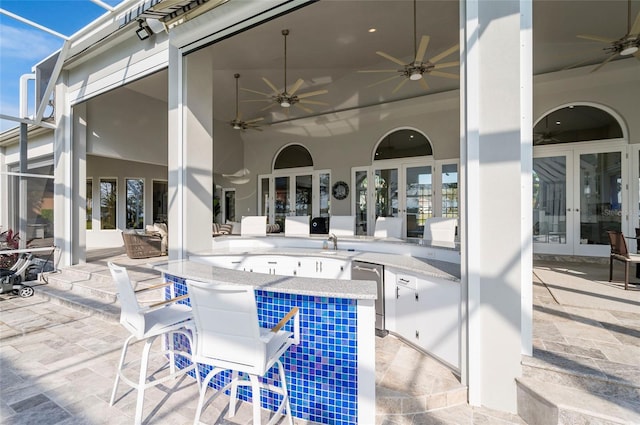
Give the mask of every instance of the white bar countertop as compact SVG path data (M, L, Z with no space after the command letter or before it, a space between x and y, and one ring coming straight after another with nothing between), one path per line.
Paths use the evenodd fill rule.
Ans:
M459 264L404 255L375 252L370 252L343 250L324 250L280 247L276 248L246 248L238 247L204 252L190 257L239 256L255 256L264 255L300 257L310 257L322 259L329 259L333 258L350 261L361 261L393 268L432 277L459 282L460 270Z
M150 264L153 268L166 274L204 282L222 282L231 284L250 285L262 290L283 293L314 296L356 299L377 299L377 289L375 281L358 281L331 279L292 277L240 271L217 267L189 260L175 260Z

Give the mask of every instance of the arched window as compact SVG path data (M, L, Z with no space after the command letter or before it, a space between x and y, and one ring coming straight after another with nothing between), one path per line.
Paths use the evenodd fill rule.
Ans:
M297 144L293 144L282 149L276 158L274 166L274 170L313 166L313 160L308 150L304 147Z
M555 110L544 117L534 126L534 146L598 140L614 139L623 138L623 131L617 119L606 111L596 107L585 105L572 105Z
M428 139L422 134L414 130L408 129L402 129L393 132L384 137L379 143L375 153L374 160L382 160L432 155L433 153L431 145Z

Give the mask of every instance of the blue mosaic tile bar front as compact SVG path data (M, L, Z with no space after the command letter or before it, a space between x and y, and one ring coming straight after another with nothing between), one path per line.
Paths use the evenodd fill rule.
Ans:
M357 344L357 300L349 299L320 297L256 290L256 298L260 325L267 328L273 327L292 307L298 306L300 316L300 344L292 346L281 359L285 369L288 382L292 414L295 417L319 423L346 425L358 423L358 399L357 376L358 367ZM164 274L167 281L173 282L176 297L188 293L184 278ZM262 406L273 410L278 400L271 399L272 395L262 391L261 398ZM274 367L266 379L271 383L277 380ZM241 399L250 400L250 389L241 394ZM203 377L207 371L201 369L200 372Z

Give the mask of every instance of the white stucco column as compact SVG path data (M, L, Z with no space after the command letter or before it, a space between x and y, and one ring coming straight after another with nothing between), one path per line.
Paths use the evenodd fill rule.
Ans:
M87 124L87 107L86 103L81 103L73 107L71 114L73 145L73 169L77 171L73 174L73 184L75 188L72 192L74 197L73 202L75 206L73 213L74 217L73 222L73 264L86 262L86 242L87 224L86 207L87 203L86 180ZM93 184L99 184L98 181Z
M76 226L73 222L73 166L73 150L71 114L71 108L67 96L67 73L62 71L55 89L56 109L55 117L56 123L56 128L54 136L54 243L60 250L59 267L73 265L73 230Z
M202 50L183 57L178 49L171 44L169 51L169 126L168 161L169 199L169 253L170 259L186 258L189 254L210 249L212 243L213 173L212 168L213 138L213 86L210 56Z
M463 299L467 300L463 336L463 380L468 384L470 404L512 412L516 411L516 378L521 375L521 354L530 352L531 338L531 107L532 100L531 41L531 0L474 1L461 0L461 130L462 228L462 265Z

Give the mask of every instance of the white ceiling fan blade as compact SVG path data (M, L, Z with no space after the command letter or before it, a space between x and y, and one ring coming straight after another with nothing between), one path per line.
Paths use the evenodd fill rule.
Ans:
M448 62L436 64L433 69L440 69L445 68L456 67L460 65L460 62L458 61L454 61L452 62Z
M430 39L430 36L426 35L423 35L416 53L415 62L423 62Z
M429 90L430 88L426 81L424 77L420 80L421 87L422 86L425 90Z
M260 117L258 118L257 118L245 121L245 124L251 124L264 120L264 117Z
M297 95L298 98L301 99L313 96L324 94L328 93L328 90L322 89L324 90L319 90L305 93Z
M395 88L392 90L392 94L393 92L394 94L405 84L410 80L406 78L404 78L401 82L397 84Z
M299 102L299 103L306 104L312 104L317 105L328 106L329 104L329 103L317 101L309 100L305 99L301 99Z
M222 176L226 178L243 177L250 175L250 170L246 168L242 168L244 169L241 169L232 174L222 174Z
M295 94L296 91L301 87L304 82L304 80L302 79L298 79L291 88L288 93L291 95Z
M262 80L272 89L274 93L278 93L279 91L276 86L265 77L262 77Z
M259 94L265 96L270 96L270 94L262 92L255 90L244 88L240 88L240 90L252 93Z
M639 12L629 32L629 35L640 35L640 12Z
M453 79L457 79L461 78L456 74L446 73L438 71L433 71L428 74L435 76L436 76Z
M429 59L430 63L435 64L447 56L451 54L459 49L459 45L457 44L437 55Z
M407 65L402 61L381 51L378 51L375 53L389 60L402 66Z
M386 69L384 70L359 70L356 72L361 73L385 73L394 72L398 72L398 70L396 69Z
M271 104L261 109L260 110L260 111L264 111L271 108L277 104L275 103L271 103Z
M313 113L314 111L312 109L304 107L305 106L300 105L300 103L297 103L293 105L296 107L297 107L302 110L308 113Z
M615 41L615 40L607 38L597 36L589 35L578 35L575 37L587 40L600 42L605 43L611 43Z
M572 64L566 67L562 68L562 70L566 70L578 67L585 64L593 61L602 57L602 54L598 54L600 55L594 56L589 58Z
M618 55L617 51L616 53L612 54L608 57L600 64L597 67L590 71L590 73L596 72L597 71L609 62L616 56Z
M382 84L393 79L398 78L403 76L401 75L394 75L394 76L387 78L372 84L365 86L368 88L373 87L377 85Z

